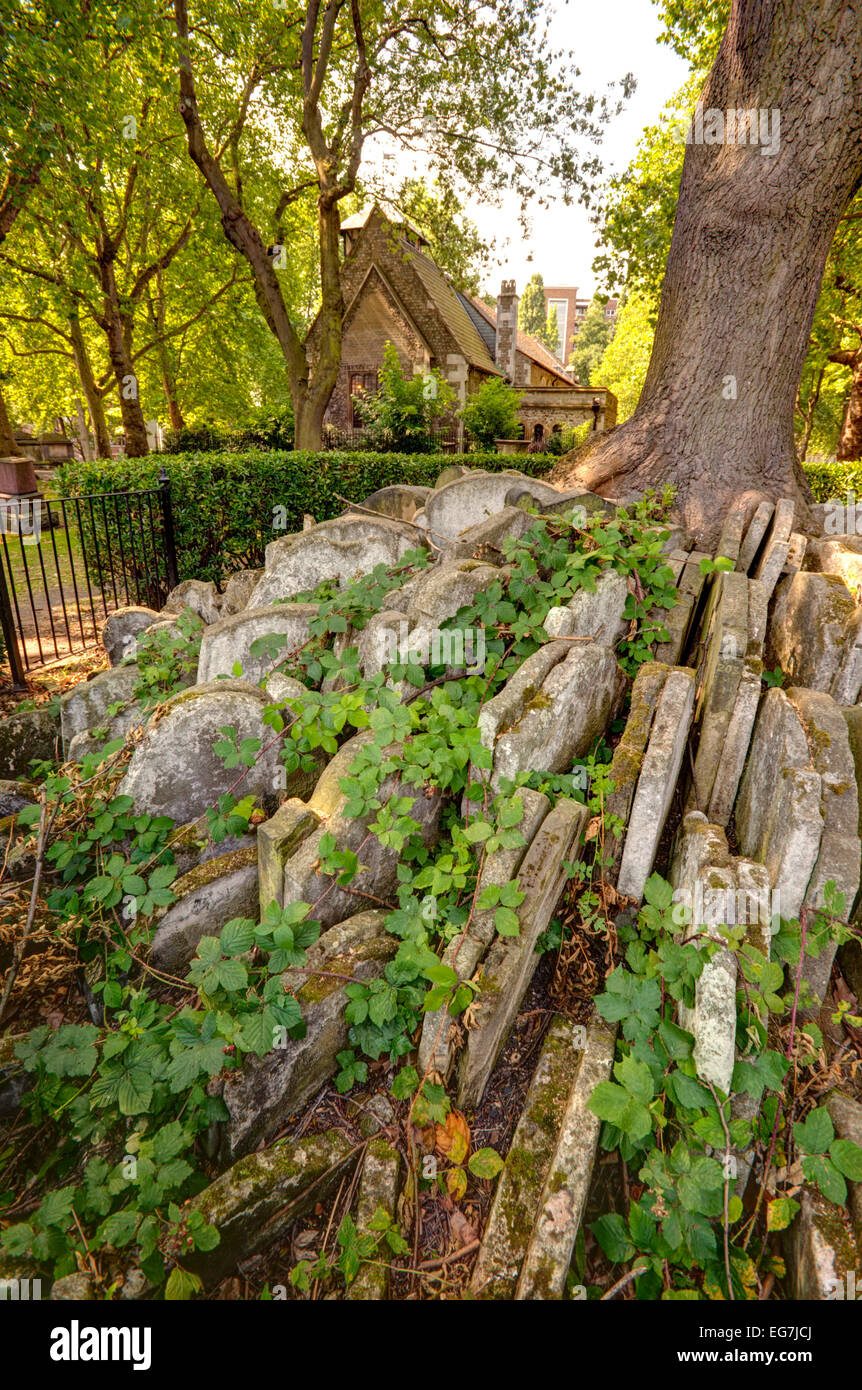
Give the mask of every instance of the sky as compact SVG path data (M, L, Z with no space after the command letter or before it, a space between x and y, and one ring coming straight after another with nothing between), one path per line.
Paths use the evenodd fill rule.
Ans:
M604 125L601 145L583 144L585 159L598 152L606 176L623 171L631 161L644 128L656 122L661 111L690 76L688 66L668 45L657 43L661 27L657 4L644 0L547 0L550 42L558 50L574 50L581 93L606 94L616 104L625 74L633 73L637 84L622 112ZM482 278L482 290L496 297L502 279L514 279L520 293L533 273L541 273L546 286L574 286L586 297L597 287L592 265L596 252L597 232L588 209L577 201L567 206L550 186L542 189L552 204L534 213L528 236L522 233L519 201L514 196L497 206L467 198L463 206L492 252ZM365 148L366 173L372 172L384 187L407 177L434 175L415 154L407 156L379 137Z
M574 49L582 90L600 93L611 83L620 81L626 72L634 73L638 86L621 115L608 122L599 152L607 172L622 172L631 160L643 128L655 121L660 111L689 76L687 66L669 47L656 42L660 27L657 7L649 0L570 0L559 5L549 33L557 48ZM465 207L494 252L482 287L496 296L502 278L515 278L519 293L532 273L541 272L546 286L576 285L582 295L590 295L596 284L591 264L596 253L596 232L587 209L578 203L567 207L560 201L533 217L531 236L522 240L515 203L499 210L475 202Z

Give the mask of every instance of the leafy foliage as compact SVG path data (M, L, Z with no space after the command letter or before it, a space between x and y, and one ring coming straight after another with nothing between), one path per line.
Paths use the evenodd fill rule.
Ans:
M179 1204L205 1181L192 1153L203 1131L226 1114L208 1083L252 1053L260 1057L305 1028L288 972L303 967L320 930L305 904L271 905L258 921L237 918L201 941L184 982L143 966L155 912L175 901L175 829L168 818L136 815L130 799L112 791L120 745L83 764L81 781L47 769L43 787L57 827L46 854L52 881L46 904L75 945L103 1012L104 1024L37 1029L17 1045L16 1057L37 1083L24 1099L30 1123L50 1126L56 1141L37 1178L46 1190L30 1219L7 1227L3 1246L63 1274L73 1270L82 1251L132 1250L147 1274L171 1299L192 1296L197 1287L182 1258L190 1250L211 1248L219 1233L186 1217ZM382 565L339 591L325 584L312 596L319 612L300 651L272 650L271 661L301 677L306 694L270 703L265 713L289 771L321 748L332 754L348 728L369 730L341 782L350 816L362 818L370 837L399 854L398 886L385 923L399 945L380 977L346 985L349 1046L339 1055L338 1088L344 1092L367 1080L369 1063L385 1057L397 1067L412 1049L425 1013L440 1009L457 1018L468 1009L481 982L463 980L439 955L467 929L475 911L490 911L501 936L518 935L522 894L516 882L478 891L485 856L523 843L520 785L536 785L536 774L525 774L495 795L488 784L492 757L479 738L479 709L541 643L545 615L581 588L592 589L607 567L640 577L626 612L632 621L619 656L633 670L665 632L653 614L676 590L662 555L661 505L652 499L610 518L595 514L583 527L566 518L537 519L523 537L506 543L508 565L497 580L450 621L485 631L486 670L453 678L402 653L374 677L362 678L355 645L331 652L332 635L360 631L394 586L428 562L424 551L406 555L391 571ZM410 1104L417 1125L452 1125L446 1092L406 1066L395 1076L393 1095ZM499 1157L485 1148L475 1154L453 1137L444 1183L460 1196L470 1179L489 1180L499 1168ZM347 851L329 834L319 841L320 875L348 891L362 884L362 849ZM206 816L213 840L246 831L255 802L225 794ZM260 756L260 740L241 739L225 726L214 750L239 777ZM145 691L155 698L173 688L174 666L146 644L138 657ZM424 845L413 803L433 788L442 796L442 835L432 850ZM342 1246L345 1278L377 1249L345 1225ZM569 788L565 778L538 778L552 797ZM32 806L18 816L22 828L36 831ZM183 989L179 1006L161 992L165 984ZM377 1232L393 1252L394 1227Z
M207 453L155 457L135 460L70 461L57 470L57 484L62 496L153 486L163 464L171 480L180 577L212 579L221 584L234 568L262 566L266 544L282 534L302 530L304 514L312 514L319 522L342 514L344 507L341 497L358 502L381 487L397 483L433 486L442 468L457 462L498 472L512 461L493 452L462 456L431 454L424 456L333 451L320 453L302 452L229 454ZM522 471L538 478L549 472L554 460L538 454L520 460ZM97 529L103 525L96 513Z
M394 345L388 341L384 346L377 391L353 398L354 410L358 410L361 424L368 436L371 447L411 454L432 453L435 447L432 431L436 419L446 414L454 400L454 392L438 370L406 376Z
M516 438L518 431L518 412L523 393L508 385L499 378L490 378L476 391L471 394L460 413L466 427L482 448L490 448L496 439Z
M579 330L570 359L570 364L582 386L605 384L598 377L596 369L604 351L614 335L614 328L605 315L605 302L600 295L594 295Z
M746 926L723 927L681 936L672 887L655 874L646 884L645 903L636 926L620 931L626 961L611 973L595 1004L602 1017L621 1028L613 1080L597 1084L588 1105L603 1122L601 1145L636 1167L642 1193L630 1201L627 1213L608 1212L592 1228L608 1259L643 1270L636 1282L638 1298L757 1298L756 1267L751 1254L765 1256L763 1241L734 1190L738 1155L759 1142L768 1147L766 1182L774 1196L768 1207L768 1229L777 1230L788 1224L798 1207L789 1178L786 1192L779 1192L768 1165L779 1135L785 1172L789 1167L790 1138L783 1112L785 1079L791 1068L790 1056L775 1049L770 1021L795 1018L801 964L806 952L799 924L782 923L772 939L772 959L746 939ZM694 1057L694 1037L673 1019L679 1006L693 1007L697 983L707 963L723 949L735 952L739 967L737 1059L728 1096L700 1079ZM817 1184L830 1200L844 1202L847 1178L862 1170L862 1148L836 1138L827 1110L818 1107L792 1129L804 1177ZM760 1107L753 1118L742 1117L731 1101L743 1094ZM816 938L837 933L828 917L813 930L810 953L817 954ZM816 1050L821 1040L815 1024L805 1025ZM785 991L783 984L786 961L795 977ZM827 893L827 908L837 906Z

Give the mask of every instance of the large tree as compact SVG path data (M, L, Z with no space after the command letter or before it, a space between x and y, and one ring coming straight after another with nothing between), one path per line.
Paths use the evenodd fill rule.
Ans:
M862 180L862 27L847 0L733 0L728 26L702 95L703 112L763 110L780 138L770 154L758 143L688 143L650 368L634 416L581 459L565 461L560 475L614 497L630 497L662 483L676 486L679 512L701 541L714 539L724 507L743 493L756 489L771 497L796 496L804 511L810 496L796 458L793 423L794 405L826 259L839 221Z
M343 308L339 257L340 205L356 188L367 140L383 139L393 151L422 151L441 186L515 192L527 199L551 179L567 194L595 174L595 160L579 161L580 138L595 133L606 106L584 100L573 86L576 70L548 46L542 0L327 0L309 0L299 7L257 6L239 21L232 7L219 3L193 12L188 0L174 0L178 47L180 110L186 127L189 153L217 201L226 237L252 268L257 302L284 356L294 410L297 448L319 447L322 423L340 365ZM284 214L309 191L316 205L319 309L311 326L296 322L285 303L278 270L296 254ZM274 207L255 197L255 165L246 148L250 132L277 129L292 173Z
M29 4L7 7L0 23L0 93L2 97L2 118L0 122L0 245L6 239L62 140L62 106L86 89L91 75L110 63L121 42L121 27L111 6L102 0L90 0L79 6L69 5L66 0L30 0ZM0 455L17 452L0 379Z
M542 274L534 273L527 282L519 298L518 313L518 326L525 332L535 336L541 333L547 322L546 300Z

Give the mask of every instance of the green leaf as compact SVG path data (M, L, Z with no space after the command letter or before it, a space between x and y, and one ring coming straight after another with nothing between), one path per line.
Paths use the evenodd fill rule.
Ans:
M649 1111L622 1087L610 1082L600 1082L594 1089L588 1103L589 1107L598 1117L615 1125L634 1143L644 1138L651 1132L652 1126Z
M858 1183L862 1182L862 1148L854 1142L844 1139L835 1139L829 1147L829 1155L832 1161L841 1173L850 1181Z
M130 1208L110 1215L99 1227L97 1233L97 1241L101 1244L111 1245L118 1249L128 1245L134 1237L141 1218L141 1212L136 1208Z
M475 820L465 827L464 834L469 843L474 844L483 842L491 837L493 833L493 827L485 821L479 820Z
M251 950L255 941L255 923L249 919L237 918L225 924L220 934L221 950L226 956L240 956Z
M394 1077L391 1089L393 1096L398 1100L407 1100L413 1095L419 1083L419 1076L416 1068L412 1066L404 1066Z
M143 1067L134 1066L125 1071L120 1078L117 1097L120 1112L126 1115L143 1114L149 1109L153 1093L153 1082L150 1072Z
M149 890L168 887L173 882L177 875L178 870L176 865L159 865L151 872L148 882Z
M632 1239L637 1248L642 1251L647 1251L651 1249L657 1230L657 1223L655 1218L637 1202L633 1202L630 1206L628 1224Z
M794 1123L794 1138L801 1149L808 1155L826 1154L834 1137L834 1127L826 1107L820 1107L809 1114L805 1121Z
M846 1200L847 1192L845 1180L835 1165L827 1158L821 1155L805 1156L802 1161L803 1174L808 1180L816 1183L827 1198L838 1205L843 1205Z
M644 887L644 898L647 903L661 911L665 911L671 906L673 899L673 887L655 872L647 881Z
M622 1087L612 1082L600 1082L594 1089L589 1100L588 1107L597 1117L621 1128L630 1103L629 1093Z
M780 1197L772 1200L768 1203L767 1214L767 1231L779 1231L787 1228L800 1208L800 1203L789 1197Z
M635 1255L636 1251L622 1216L617 1213L609 1213L599 1218L591 1228L603 1251L611 1262L620 1263L629 1260Z
M502 906L495 911L494 920L496 929L499 935L506 937L517 937L520 933L520 921L515 911L508 907Z
M681 1060L691 1056L694 1042L693 1035L670 1021L662 1020L658 1028L659 1035L667 1050L669 1057L673 1060Z
M503 1159L493 1148L485 1147L472 1154L468 1161L468 1167L471 1173L478 1178L490 1180L497 1176L503 1167Z
M187 1301L196 1293L202 1291L203 1286L200 1278L196 1275L177 1266L171 1272L166 1285L164 1298L168 1301Z
M630 1094L643 1103L647 1104L654 1098L655 1088L651 1073L646 1064L635 1059L632 1055L628 1055L614 1065L614 1075Z
M234 992L243 989L247 983L247 971L245 965L242 961L233 958L219 961L214 969L219 985L226 991Z
M37 1214L37 1223L43 1227L54 1226L65 1229L72 1219L72 1211L75 1199L75 1187L69 1186L48 1192L40 1204Z
M678 1070L668 1076L666 1086L668 1091L680 1106L687 1109L701 1109L715 1105L711 1093L695 1079Z

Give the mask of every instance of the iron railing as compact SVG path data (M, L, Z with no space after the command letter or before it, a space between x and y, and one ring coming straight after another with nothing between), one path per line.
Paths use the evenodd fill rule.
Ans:
M4 647L0 678L15 689L26 689L27 673L98 645L101 623L120 606L143 605L158 610L178 580L170 481L163 467L157 487L54 499L10 499L0 502L0 619Z

